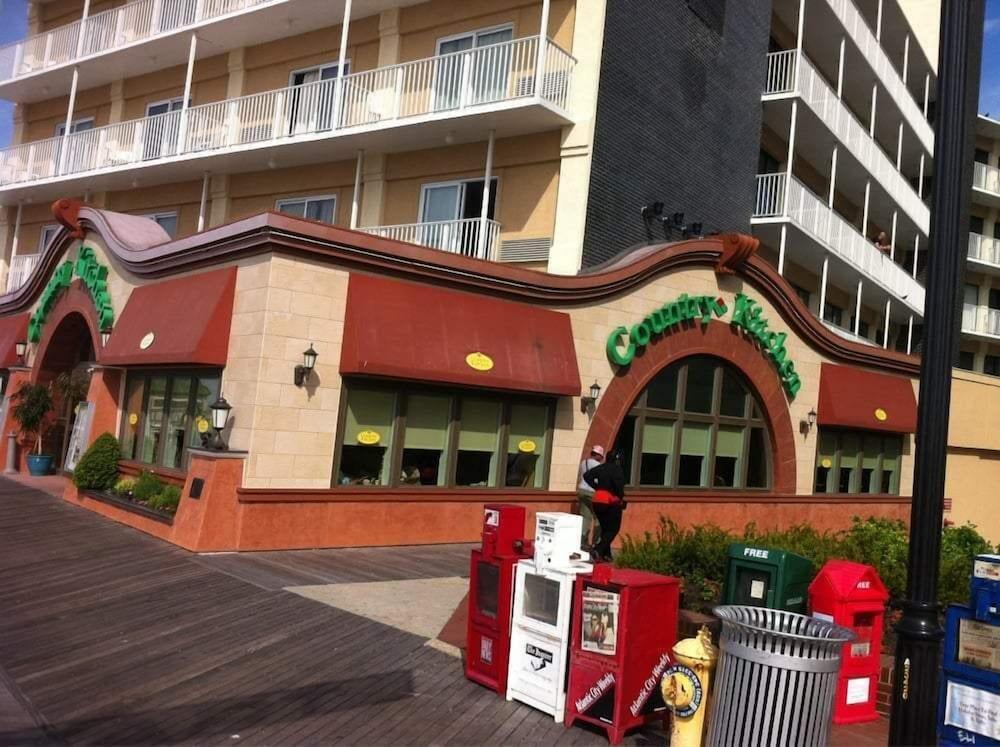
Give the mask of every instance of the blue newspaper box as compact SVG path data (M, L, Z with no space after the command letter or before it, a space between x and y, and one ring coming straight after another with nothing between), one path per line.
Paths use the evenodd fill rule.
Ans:
M946 616L943 673L939 703L939 736L941 745L1000 745L1000 555L981 555L975 559L969 605L949 605Z

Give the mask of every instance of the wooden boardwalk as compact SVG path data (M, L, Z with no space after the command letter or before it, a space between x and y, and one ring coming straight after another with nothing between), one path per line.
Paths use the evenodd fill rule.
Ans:
M464 679L459 660L425 645L426 639L281 590L282 585L465 574L467 548L331 551L230 556L196 556L44 494L0 478L0 745L47 744L157 745L312 744L607 744L603 737L579 728L567 730L535 710L506 701ZM633 742L649 743L641 734Z

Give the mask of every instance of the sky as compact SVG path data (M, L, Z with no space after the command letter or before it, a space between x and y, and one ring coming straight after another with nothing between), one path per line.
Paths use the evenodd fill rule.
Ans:
M984 33L983 64L980 91L980 113L988 113L995 118L1000 119L1000 0L987 0ZM27 0L0 0L0 46L22 38L26 35L26 10ZM10 144L12 124L12 106L10 102L0 101L0 148Z

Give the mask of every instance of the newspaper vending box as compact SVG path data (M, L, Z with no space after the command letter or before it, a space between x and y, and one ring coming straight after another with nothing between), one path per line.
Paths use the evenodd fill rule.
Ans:
M660 680L671 663L670 652L678 637L679 579L641 571L615 568L609 564L599 564L590 577L579 578L576 583L565 722L568 727L578 720L591 723L605 730L611 744L619 744L627 730L649 722L667 718L668 712L661 694Z
M513 616L511 630L510 661L506 696L508 700L518 700L553 716L556 721L564 721L566 671L572 601L573 584L579 574L589 574L594 566L579 559L583 556L580 546L582 520L580 516L562 513L538 513L536 517L536 532L533 558L518 561L516 571Z

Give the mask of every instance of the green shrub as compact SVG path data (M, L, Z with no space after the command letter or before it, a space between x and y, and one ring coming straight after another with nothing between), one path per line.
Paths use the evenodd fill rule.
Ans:
M133 491L136 483L135 478L125 477L118 480L112 488L112 492L118 495L127 495Z
M120 448L117 439L109 433L104 433L96 439L80 459L73 473L73 481L78 488L86 490L107 490L114 485L118 475L118 461L120 457Z
M181 497L181 489L173 485L164 486L160 492L149 499L147 505L151 508L172 513L176 511Z
M676 576L682 579L682 607L706 612L721 601L726 570L728 545L733 542L742 542L771 549L790 551L808 558L817 570L830 558L848 559L875 567L886 586L892 600L900 600L905 596L908 559L908 530L901 521L870 517L864 520L854 516L851 528L838 532L820 532L808 525L799 525L783 531L761 531L753 524L748 524L741 533L731 532L710 524L681 529L673 520L662 516L655 532L647 532L640 538L626 536L616 559L617 565ZM970 524L959 527L945 527L942 534L939 586L940 602L945 604L967 600L973 560L976 554L992 552L994 548Z
M158 478L150 472L143 471L135 482L133 489L133 500L147 502L162 491L164 487L164 483Z

